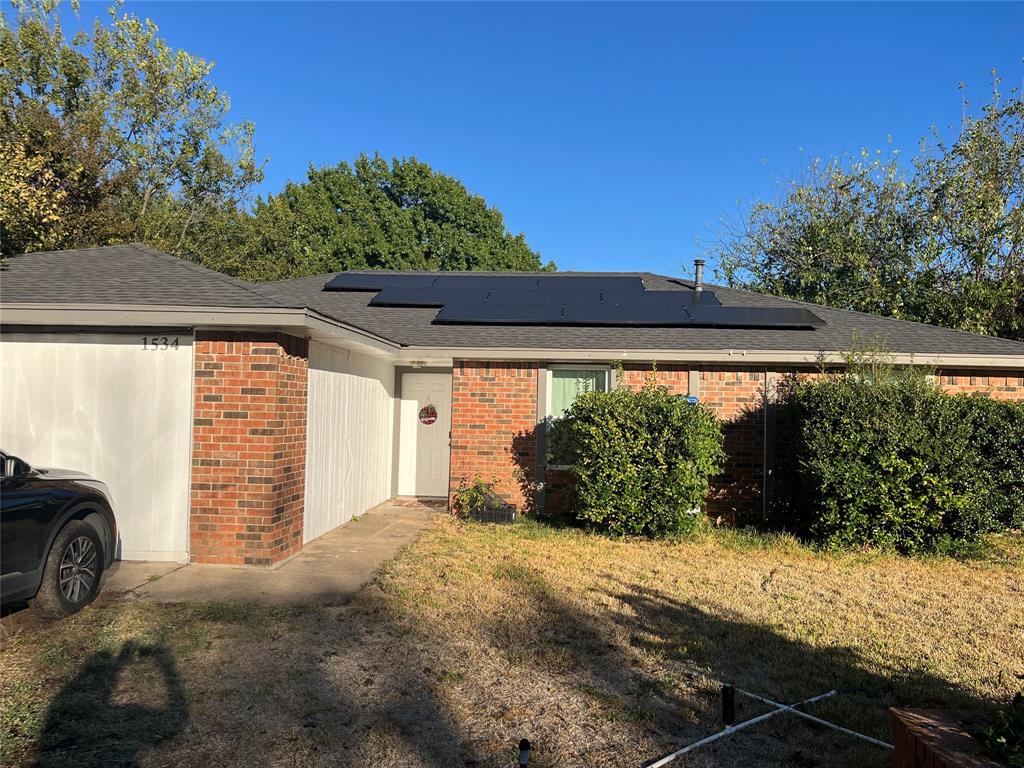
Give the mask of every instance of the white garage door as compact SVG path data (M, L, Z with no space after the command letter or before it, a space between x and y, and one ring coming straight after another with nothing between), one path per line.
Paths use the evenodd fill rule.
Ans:
M388 362L331 347L315 341L309 347L306 487L304 522L304 542L308 542L333 529L390 497L394 409L394 366Z
M193 357L192 336L184 334L145 339L140 335L82 334L11 334L2 336L0 352L0 446L32 464L82 470L107 483L112 493L119 530L118 556L125 559L187 560Z

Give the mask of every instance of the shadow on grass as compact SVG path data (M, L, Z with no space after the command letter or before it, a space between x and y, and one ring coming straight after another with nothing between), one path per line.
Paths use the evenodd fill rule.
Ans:
M752 623L744 617L709 612L658 589L603 573L584 600L573 600L535 569L512 557L490 565L508 610L474 615L469 623L453 615L450 626L423 627L415 610L397 611L393 598L372 587L341 609L269 610L248 607L225 611L183 606L162 619L178 632L187 621L207 627L194 655L178 648L185 681L173 661L174 646L125 644L118 654L94 653L51 703L39 745L40 766L135 765L141 752L153 749L146 762L186 766L227 765L264 766L485 766L510 764L514 743L524 735L539 745L530 765L636 765L720 729L717 682L727 682L786 703L837 689L841 696L814 706L814 714L886 740L885 708L902 704L987 708L992 704L928 670L927 660L888 667L873 664L861 648L813 645L790 638L782 627ZM785 715L717 745L686 765L882 766L889 756L877 748ZM594 701L593 707L559 709L564 698ZM765 711L741 703L740 720ZM489 665L491 678L473 668L476 662ZM519 686L528 686L529 697L516 696Z
M141 750L181 733L189 719L189 709L174 659L165 648L124 643L118 655L105 651L94 653L51 702L46 714L40 740L37 765L45 767L72 766L87 768L94 766L134 766ZM119 679L125 674L146 675L150 686L139 692L145 701L119 701L116 692Z
M888 667L871 662L860 648L843 646L814 646L785 636L778 629L741 618L712 614L659 590L606 577L607 588L593 591L595 605L617 600L619 606L594 613L567 602L537 574L526 570L509 574L517 589L537 608L525 634L522 621L500 618L484 630L496 649L541 674L551 674L553 665L562 682L614 706L616 718L631 721L636 731L660 746L662 755L721 729L719 684L727 682L779 702L792 703L835 689L839 696L814 704L813 714L884 741L890 741L885 712L889 706L939 706L979 712L991 709L997 702L979 699L974 693L928 670L928 659ZM709 765L888 766L888 751L806 721L785 715L710 749ZM766 707L738 697L739 720L766 712Z
M318 609L284 609L272 611L255 606L217 603L154 608L171 613L162 619L178 632L193 631L190 639L173 638L167 646L124 643L119 652L99 651L90 656L50 702L38 739L35 764L44 768L160 765L317 766L408 765L429 768L478 765L466 740L437 692L445 685L447 672L429 653L414 647L395 647L410 630L376 598L361 600L337 616Z

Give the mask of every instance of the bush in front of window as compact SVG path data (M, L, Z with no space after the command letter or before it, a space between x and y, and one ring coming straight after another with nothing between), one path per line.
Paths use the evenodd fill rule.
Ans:
M690 533L704 523L699 508L708 491L710 478L719 473L724 463L723 436L718 419L708 408L674 395L651 381L637 392L620 386L608 392L593 391L581 393L563 417L552 425L550 436L551 453L557 463L570 466L575 477L575 512L580 520L616 535L670 536Z

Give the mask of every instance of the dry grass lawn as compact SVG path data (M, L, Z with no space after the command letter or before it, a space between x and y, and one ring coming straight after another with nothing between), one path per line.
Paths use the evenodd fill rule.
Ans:
M726 532L681 544L621 541L528 523L507 527L469 525L445 519L391 563L372 586L348 605L292 610L220 605L160 606L110 597L74 618L12 639L0 653L0 760L3 764L191 766L514 766L514 745L524 736L536 743L533 766L636 766L718 729L717 681L729 681L777 700L794 701L835 688L841 695L811 707L814 713L886 740L885 707L896 704L943 704L983 711L1024 687L1024 541L1004 537L1001 555L984 562L906 559L879 555L821 555L785 540L769 541ZM681 765L883 766L886 751L783 715L690 756ZM741 718L765 711L743 702Z

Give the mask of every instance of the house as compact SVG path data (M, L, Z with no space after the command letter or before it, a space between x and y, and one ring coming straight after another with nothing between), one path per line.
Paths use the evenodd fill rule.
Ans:
M545 425L583 389L642 384L655 366L658 382L709 405L725 422L728 464L708 504L713 514L763 515L771 498L770 458L775 435L762 399L782 374L814 370L822 358L836 363L855 344L882 343L897 361L934 366L941 384L952 392L989 392L993 397L1024 399L1024 344L645 273L345 273L252 285L138 245L14 255L0 273L0 446L34 464L80 468L109 482L122 528L119 557L265 565L277 562L349 519L395 496L448 498L463 480L494 479L499 494L524 508L556 505L566 473L546 465Z

